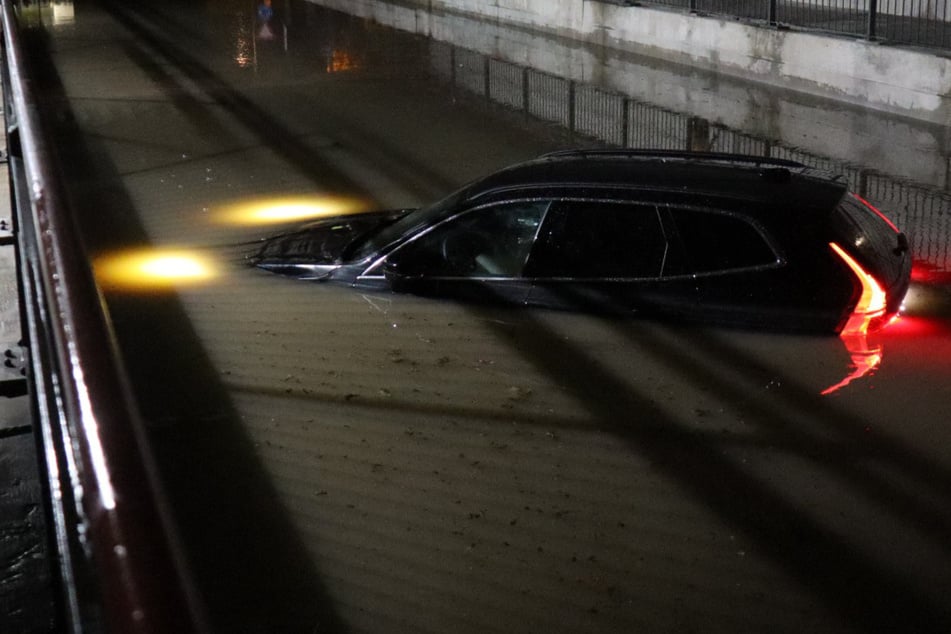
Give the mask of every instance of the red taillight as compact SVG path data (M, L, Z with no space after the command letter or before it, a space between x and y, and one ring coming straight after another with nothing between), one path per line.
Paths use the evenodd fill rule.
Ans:
M881 319L885 314L887 305L887 296L878 281L870 274L862 268L860 264L839 246L835 243L830 243L830 247L848 266L856 276L861 286L861 294L840 334L843 335L862 334L869 332L871 326L883 327L888 321Z

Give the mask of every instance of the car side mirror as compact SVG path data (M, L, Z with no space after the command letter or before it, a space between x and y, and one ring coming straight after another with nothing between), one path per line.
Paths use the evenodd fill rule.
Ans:
M426 249L419 248L416 244L410 243L398 249L386 257L382 266L384 275L387 279L396 280L404 280L425 275L432 266L431 256Z
M393 292L403 292L421 294L428 294L436 291L439 286L438 275L434 277L433 272L440 266L441 260L438 253L434 253L424 245L417 243L410 243L398 249L386 257L382 265L383 274Z
M398 279L404 277L400 264L399 258L390 255L382 264L382 270L385 278L389 280Z

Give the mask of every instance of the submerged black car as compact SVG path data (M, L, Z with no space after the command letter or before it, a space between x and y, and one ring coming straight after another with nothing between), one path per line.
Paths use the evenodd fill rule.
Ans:
M909 284L911 264L907 238L873 206L849 192L842 178L789 161L734 155L609 150L559 152L502 170L470 185L428 208L327 218L266 240L252 263L267 270L315 280L419 294L557 308L645 314L775 329L853 333L877 329L896 314Z

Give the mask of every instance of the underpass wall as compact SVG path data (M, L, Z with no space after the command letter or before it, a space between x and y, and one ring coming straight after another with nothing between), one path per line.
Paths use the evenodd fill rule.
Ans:
M925 51L883 45L861 39L772 28L659 8L621 6L588 0L398 0L319 0L318 4L354 13L377 14L388 5L398 5L405 20L409 8L414 24L404 25L425 33L425 26L432 23L434 12L460 13L504 24L520 26L552 34L681 63L943 125L951 123L951 60Z
M910 234L916 252L944 271L951 263L948 205L951 176L947 128L920 120L882 115L870 109L839 107L833 102L794 92L781 92L704 70L578 45L575 41L498 21L487 28L484 19L472 13L432 12L393 2L343 2L336 0L309 1L382 24L430 37L433 70L450 85L533 117L614 145L660 149L686 149L698 141L705 145L696 149L763 155L794 160L846 176L853 189L884 209Z

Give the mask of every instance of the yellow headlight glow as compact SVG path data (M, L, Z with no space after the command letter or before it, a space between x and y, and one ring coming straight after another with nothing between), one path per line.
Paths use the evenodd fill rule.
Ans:
M296 197L264 198L245 200L223 208L214 215L214 219L221 224L240 225L263 225L299 221L365 212L368 208L367 203L358 199L333 196L314 196L310 197Z
M123 290L165 290L178 287L206 283L218 276L218 272L209 259L199 254L185 250L169 249L141 249L108 254L96 259L93 265L97 281L105 288Z

